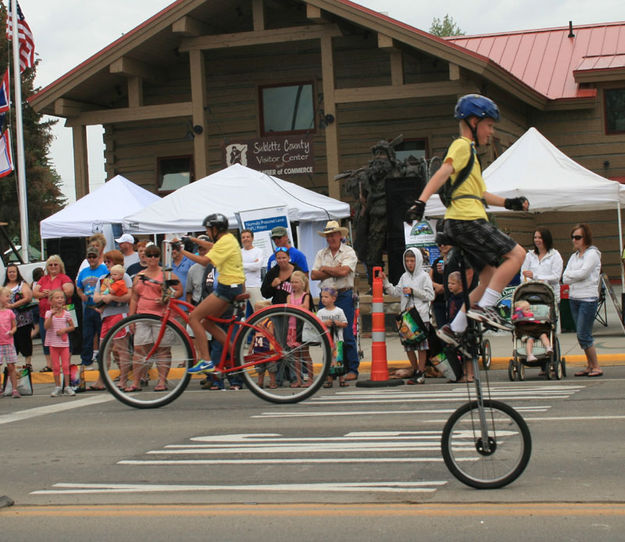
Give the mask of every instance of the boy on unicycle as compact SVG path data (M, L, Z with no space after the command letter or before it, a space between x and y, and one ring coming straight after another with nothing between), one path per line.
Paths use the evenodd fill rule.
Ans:
M482 322L488 326L506 330L513 329L494 308L503 290L519 270L524 260L525 250L508 236L489 223L485 209L486 205L500 206L511 210L528 211L529 201L523 197L505 199L487 192L477 155L476 148L489 142L500 116L497 105L489 98L476 94L462 96L457 102L454 115L459 121L460 137L451 144L442 165L431 178L421 194L407 213L407 220L422 220L427 200L450 179L450 200L445 216L444 235L464 252L472 267L479 272L479 284L470 294L471 307L460 310L451 322L438 330L437 335L444 341L456 347L460 342L460 335L467 329L467 317Z

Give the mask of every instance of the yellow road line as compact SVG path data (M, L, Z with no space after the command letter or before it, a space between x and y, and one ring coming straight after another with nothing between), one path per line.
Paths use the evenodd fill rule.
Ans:
M533 516L558 517L564 515L579 516L625 516L625 503L569 503L534 502L530 503L445 503L401 504L396 503L340 505L334 504L260 504L254 505L240 504L164 505L92 505L20 506L2 509L0 517L120 517L213 516L236 516L327 517L331 516L340 517L350 516L359 517L406 517L426 515L440 517L525 517Z

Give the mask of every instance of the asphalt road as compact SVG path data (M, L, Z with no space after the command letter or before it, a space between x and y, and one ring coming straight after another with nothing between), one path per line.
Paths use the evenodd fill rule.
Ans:
M514 406L527 420L532 434L533 451L529 466L519 479L503 489L483 491L468 488L453 478L440 458L440 433L447 418L466 398L466 386L428 379L426 385L389 388L350 388L323 390L306 403L285 406L266 403L247 392L202 391L192 386L173 404L157 410L135 410L119 403L105 393L83 393L74 398L49 398L51 386L39 384L33 397L0 400L0 446L4 463L0 478L0 493L16 501L14 506L0 509L0 540L56 539L77 529L81 540L171 540L173 535L186 540L213 538L228 540L270 540L280 533L292 533L300 540L425 539L499 539L504 532L507 540L590 540L622 540L625 523L625 489L623 469L625 462L625 368L612 366L603 378L568 378L562 381L546 381L528 373L528 381L511 383L504 371L490 371L492 395Z

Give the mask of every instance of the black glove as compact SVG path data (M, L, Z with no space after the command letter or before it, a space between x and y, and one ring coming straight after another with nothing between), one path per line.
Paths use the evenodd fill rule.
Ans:
M521 211L525 210L523 208L524 203L528 201L525 197L517 197L515 198L506 198L504 204L505 208L509 210ZM529 210L529 205L528 208Z
M408 209L406 213L405 220L407 222L418 221L422 220L425 211L426 203L421 200L416 200L413 205L413 206Z

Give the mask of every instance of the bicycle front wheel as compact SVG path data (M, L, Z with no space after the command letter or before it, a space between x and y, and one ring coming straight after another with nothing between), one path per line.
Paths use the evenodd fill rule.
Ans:
M446 465L452 474L463 483L478 489L491 489L503 487L516 479L527 466L531 453L531 438L528 426L519 413L507 404L493 400L484 400L484 413L486 426L482 432L478 402L474 401L464 404L454 412L445 425L442 435L442 454ZM483 434L489 444L485 445Z
M117 399L127 405L137 408L157 408L168 404L178 397L188 385L190 377L186 369L193 365L193 350L188 339L179 327L169 320L164 325L160 317L147 314L137 314L124 319L115 324L107 334L101 344L98 357L100 375L109 392Z
M249 389L260 398L274 403L294 403L304 400L316 392L326 380L332 360L332 349L327 330L315 316L308 312L288 305L276 305L252 314L246 325L242 326L235 340L233 348L233 358Z

